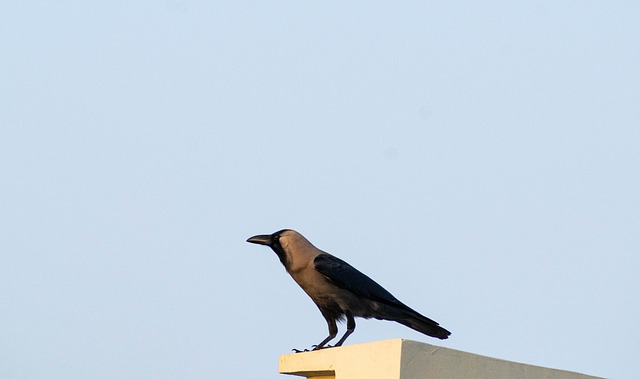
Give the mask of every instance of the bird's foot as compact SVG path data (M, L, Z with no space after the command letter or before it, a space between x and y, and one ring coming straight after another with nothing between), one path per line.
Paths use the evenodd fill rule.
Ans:
M329 345L325 345L320 347L317 345L312 345L312 351L314 351L323 349L332 348L336 346Z
M298 350L300 349L291 349L296 353L300 353L304 352L315 351L323 349L332 348L337 346L333 345L335 346L328 345L322 346L314 345L313 345L312 344L311 349Z

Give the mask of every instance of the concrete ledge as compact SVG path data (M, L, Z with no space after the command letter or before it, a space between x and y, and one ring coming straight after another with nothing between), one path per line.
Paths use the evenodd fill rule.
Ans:
M326 349L318 351L284 355L280 357L279 368L280 373L318 379L451 379L473 378L478 379L590 379L597 377L566 371L546 368L492 358L408 340L395 339Z

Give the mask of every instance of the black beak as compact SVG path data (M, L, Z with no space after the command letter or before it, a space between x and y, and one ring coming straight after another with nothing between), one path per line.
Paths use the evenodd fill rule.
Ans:
M246 242L257 244L270 246L272 244L273 240L272 236L270 235L258 235L248 238Z

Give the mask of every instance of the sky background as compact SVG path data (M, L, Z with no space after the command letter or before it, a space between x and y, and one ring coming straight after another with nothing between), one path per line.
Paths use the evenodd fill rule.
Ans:
M268 1L0 1L0 378L277 378L278 356L319 342L327 335L326 324L315 306L287 275L273 251L244 242L250 236L293 227L319 247L342 258L379 282L404 302L453 331L449 341L435 340L395 323L360 320L349 344L401 337L493 357L614 378L636 378L640 368L640 9L638 1L421 2Z

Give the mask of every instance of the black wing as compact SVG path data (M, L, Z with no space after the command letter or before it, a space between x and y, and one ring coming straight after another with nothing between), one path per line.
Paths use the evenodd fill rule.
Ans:
M346 289L358 295L377 301L402 308L414 312L413 310L401 302L385 289L373 280L344 261L338 258L328 254L320 254L314 260L315 269L326 277L339 287Z

